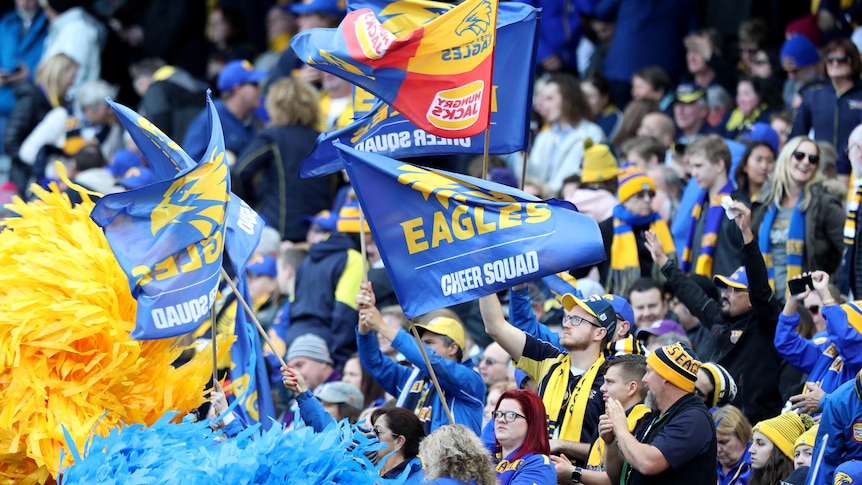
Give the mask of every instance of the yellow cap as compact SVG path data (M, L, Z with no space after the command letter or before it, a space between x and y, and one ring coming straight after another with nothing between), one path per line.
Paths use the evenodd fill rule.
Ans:
M462 351L466 352L466 341L464 329L461 323L454 319L446 317L437 317L426 323L415 324L416 327L440 335L448 337L458 344Z

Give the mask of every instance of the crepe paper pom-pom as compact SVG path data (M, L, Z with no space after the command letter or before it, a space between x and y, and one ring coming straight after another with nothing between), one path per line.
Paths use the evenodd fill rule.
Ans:
M205 386L211 378L211 356L204 352L177 369L170 366L184 349L170 340L136 341L131 338L137 304L131 296L127 281L99 227L88 216L94 205L89 199L75 206L54 186L45 191L34 186L35 200L27 204L18 198L5 206L17 215L6 219L0 240L0 374L0 483L45 483L53 481L61 465L61 452L68 467L71 459L62 430L63 425L80 448L93 430L98 436L125 424L150 424L158 422L169 409L189 413L203 402ZM218 350L227 352L230 346L224 343Z
M203 483L248 484L325 484L348 483L358 485L380 483L380 476L364 453L380 449L382 445L345 420L331 424L320 433L315 433L311 427L300 427L286 433L279 425L263 432L258 423L225 442L223 435L211 431L206 422L195 422L187 416L181 423L172 422L170 414L148 427L134 426L112 430L106 437L94 436L88 450L82 451L82 459L62 470L60 480L61 485L86 484L158 484ZM400 479L386 483L399 483Z

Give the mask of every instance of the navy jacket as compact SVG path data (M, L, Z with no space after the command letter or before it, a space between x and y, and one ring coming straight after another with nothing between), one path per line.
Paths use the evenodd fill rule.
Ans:
M837 168L839 174L849 174L851 170L849 159L845 152L850 132L862 121L862 81L857 80L851 89L839 96L831 82L819 83L801 92L802 102L797 111L791 132L791 137L806 135L813 131L813 139L827 141L833 145L838 153Z

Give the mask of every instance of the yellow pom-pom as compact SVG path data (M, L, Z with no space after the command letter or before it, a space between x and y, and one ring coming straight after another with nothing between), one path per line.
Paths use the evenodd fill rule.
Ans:
M585 138L583 142L583 146L584 150L586 150L593 146L594 144L593 140L591 138L587 137L588 138Z
M170 366L183 350L170 340L136 341L128 335L134 327L136 302L131 296L127 281L100 229L88 218L93 205L88 199L73 208L68 197L53 186L50 191L34 188L37 200L29 204L17 199L7 206L21 217L8 218L0 235L0 316L0 419L0 483L47 483L58 474L61 451L66 446L61 426L65 426L80 450L91 432L105 434L113 427L138 423L153 424L169 409L189 413L203 402L204 387L211 376L211 359L205 352L177 369ZM221 345L219 350L227 352L230 345ZM65 451L66 466L71 458Z

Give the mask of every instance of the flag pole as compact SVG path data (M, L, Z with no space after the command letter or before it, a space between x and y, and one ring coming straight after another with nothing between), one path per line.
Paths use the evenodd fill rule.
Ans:
M441 388L435 372L431 364L423 343L413 322L411 320L410 327L412 332L418 344L422 356L431 378L433 384L439 396L445 412L450 424L456 424L453 416L446 400L445 394Z
M359 207L359 218L360 240L360 244L361 256L363 267L363 284L368 282L368 274L367 245L365 237L365 223L364 214L361 205Z
M218 368L217 345L217 336L216 315L216 311L214 303L211 308L211 325L213 366L213 377L214 387L218 380Z
M523 151L523 155L522 170L520 180L520 185L519 189L523 191L525 184L526 172L528 155L528 151L526 149Z
M487 179L488 174L489 162L489 155L490 133L490 124L485 130L484 142L483 159L483 163L482 180Z
M287 368L287 364L283 359L276 349L276 348L263 327L257 318L254 312L238 289L236 285L225 270L224 268L221 268L222 274L228 284L237 296L237 301L242 304L247 313L256 326L258 331L265 341L269 346L278 360L281 366Z

